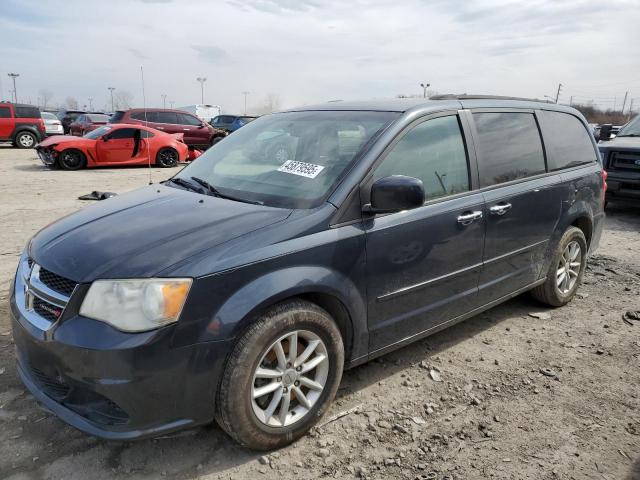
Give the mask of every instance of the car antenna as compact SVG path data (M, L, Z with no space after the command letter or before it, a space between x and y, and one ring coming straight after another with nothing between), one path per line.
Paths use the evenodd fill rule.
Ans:
M148 128L147 112L146 105L145 87L143 67L141 65L141 76L142 86L143 106L145 122L145 126ZM150 151L149 144L147 144L148 167L149 177L149 185L153 185L152 177L152 173L150 157Z

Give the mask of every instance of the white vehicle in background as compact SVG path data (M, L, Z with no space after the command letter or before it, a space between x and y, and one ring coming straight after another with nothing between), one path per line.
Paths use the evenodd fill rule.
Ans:
M193 105L190 105L179 107L179 110L185 111L193 114L203 120L208 124L213 117L220 115L221 111L221 107L217 105L201 104L197 104Z
M48 112L41 112L41 116L44 122L45 128L45 132L47 136L60 135L64 135L64 130L61 122L55 114Z

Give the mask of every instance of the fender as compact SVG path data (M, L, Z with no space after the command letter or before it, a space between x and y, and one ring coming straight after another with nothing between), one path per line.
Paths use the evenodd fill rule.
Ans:
M340 273L322 266L309 265L291 267L271 272L257 278L242 287L229 297L217 311L200 341L209 341L210 332L216 332L216 337L230 339L237 337L254 319L257 314L272 305L296 296L318 294L329 296L339 301L350 317L345 328L350 328L352 341L351 358L357 358L367 354L368 338L366 319L366 302L363 295L351 279Z
M23 131L28 131L34 134L36 138L36 142L42 141L42 135L36 126L30 123L18 123L17 121L14 130L11 136L12 141L15 141L18 134Z

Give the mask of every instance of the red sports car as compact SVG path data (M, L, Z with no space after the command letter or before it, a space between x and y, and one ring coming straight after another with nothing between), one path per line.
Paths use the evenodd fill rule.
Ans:
M183 134L170 134L151 128L139 125L134 126L125 124L110 124L98 128L81 137L67 136L54 136L48 138L36 146L36 151L44 164L51 167L60 167L66 170L76 170L86 167L129 165L145 165L149 163L162 167L174 167L180 162L184 162L188 156L188 147L183 141Z
M103 125L108 124L109 116L105 114L82 114L75 119L69 126L69 134L76 136L82 136L91 131Z

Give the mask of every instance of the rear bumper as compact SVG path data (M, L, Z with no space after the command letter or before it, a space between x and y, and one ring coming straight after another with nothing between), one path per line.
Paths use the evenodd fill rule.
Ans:
M77 316L52 325L46 332L34 325L21 310L13 290L10 302L10 312L15 345L18 373L24 384L38 400L64 421L86 433L109 440L126 440L150 437L210 422L213 418L215 393L221 369L228 350L228 341L201 343L178 348L172 346L173 328L169 327L157 331L138 334L123 334L100 322Z

